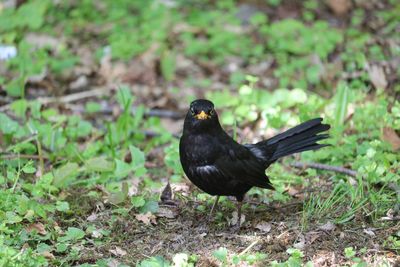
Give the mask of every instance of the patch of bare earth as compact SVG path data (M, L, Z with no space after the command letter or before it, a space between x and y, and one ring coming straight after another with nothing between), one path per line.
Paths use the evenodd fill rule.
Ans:
M246 253L264 253L268 255L264 261L257 263L257 266L264 266L274 260L281 261L287 260L289 256L286 250L290 248L297 248L303 251L305 256L304 260L313 262L315 266L333 266L351 264L344 255L344 249L351 246L357 251L365 247L365 253L356 255L372 266L383 264L383 257L390 260L394 267L399 261L399 256L385 246L385 240L400 230L400 222L386 222L379 227L370 225L364 221L356 219L346 224L338 225L309 222L306 229L302 229L302 215L303 203L295 199L287 203L256 204L252 202L246 205L243 212L247 217L240 231L234 231L228 222L232 217L233 209L221 205L219 210L224 217L212 222L207 222L207 212L198 211L197 206L204 203L197 202L180 196L175 205L160 205L163 214L156 217L152 217L147 221L140 217L132 210L128 216L118 216L111 220L110 212L104 211L99 213L92 222L100 227L111 231L110 236L106 237L101 245L85 246L79 263L94 263L97 259L112 257L117 259L120 263L133 264L152 256L161 255L170 261L175 253L195 254L201 256L196 266L219 266L218 262L211 254L220 247L225 247L231 256Z

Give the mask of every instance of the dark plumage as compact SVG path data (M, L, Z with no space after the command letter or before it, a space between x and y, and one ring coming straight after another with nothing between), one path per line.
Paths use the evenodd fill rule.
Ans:
M318 149L327 145L316 142L328 138L328 134L318 134L329 129L329 125L321 123L321 118L312 119L271 138L254 144L241 145L231 138L222 128L220 124L212 102L204 99L199 99L192 102L185 118L182 136L180 140L180 158L183 169L188 178L200 189L209 194L218 196L211 211L210 217L220 196L234 196L238 201L238 213L240 219L240 206L245 194L254 186L269 189L274 189L265 173L265 169L279 158L299 152Z

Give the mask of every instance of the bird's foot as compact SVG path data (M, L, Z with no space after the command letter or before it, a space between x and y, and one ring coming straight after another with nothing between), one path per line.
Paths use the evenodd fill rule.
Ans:
M238 232L245 221L245 215L241 214L240 215L236 212L237 211L233 212L233 216L229 223L231 226L231 231L234 232ZM240 216L240 219L239 217Z

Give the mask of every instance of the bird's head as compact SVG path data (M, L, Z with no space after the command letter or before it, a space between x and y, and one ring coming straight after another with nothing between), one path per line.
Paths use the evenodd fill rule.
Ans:
M189 130L195 130L200 131L217 129L221 128L218 120L218 116L214 108L214 104L210 101L205 99L198 99L191 102L188 112L186 116L184 125L184 129Z

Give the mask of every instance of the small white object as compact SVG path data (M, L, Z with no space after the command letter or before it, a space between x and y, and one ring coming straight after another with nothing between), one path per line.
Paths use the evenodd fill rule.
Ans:
M15 46L12 46L0 45L0 60L7 60L12 58L16 56L17 56L17 50Z

